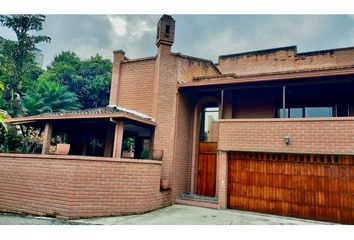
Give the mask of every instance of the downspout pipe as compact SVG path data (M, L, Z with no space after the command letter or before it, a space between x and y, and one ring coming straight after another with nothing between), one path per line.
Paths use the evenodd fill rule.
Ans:
M282 100L282 104L283 118L287 118L286 113L286 87L284 84L283 89Z
M224 114L223 115L224 103L224 89L221 90L221 95L220 108L220 112L219 119L222 119Z

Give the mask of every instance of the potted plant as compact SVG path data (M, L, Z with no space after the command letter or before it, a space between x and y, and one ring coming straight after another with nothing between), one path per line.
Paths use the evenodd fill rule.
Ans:
M159 149L153 149L152 154L152 158L155 160L162 160L163 156L163 150Z
M97 150L98 149L103 147L104 146L103 142L101 143L98 138L93 138L89 143L89 144L91 148L91 154L92 156L96 156Z
M134 138L128 137L123 140L122 149L122 158L133 158L134 156L134 149L135 143Z
M169 180L164 178L162 178L160 184L161 189L166 190L169 188Z
M70 150L70 144L67 143L67 134L64 133L63 135L59 137L59 144L58 142L56 146L56 150L55 154L60 155L68 155L68 154Z

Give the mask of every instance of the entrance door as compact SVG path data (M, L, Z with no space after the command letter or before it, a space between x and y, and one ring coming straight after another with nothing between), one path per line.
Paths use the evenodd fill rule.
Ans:
M199 145L198 168L198 177L197 194L200 195L214 197L216 192L216 160L217 142L200 142Z

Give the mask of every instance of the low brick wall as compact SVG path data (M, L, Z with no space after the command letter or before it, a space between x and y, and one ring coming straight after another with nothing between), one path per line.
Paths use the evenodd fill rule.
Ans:
M254 151L277 152L323 153L354 154L354 117L337 118L313 118L291 119L225 119L219 121L219 150L230 151ZM284 135L290 136L290 144L286 145L284 142Z
M32 155L12 154L0 154L0 211L19 212L41 215L54 216L61 218L70 218L119 215L141 213L160 208L169 205L171 200L170 191L160 192L161 162L152 160L137 160L71 156Z

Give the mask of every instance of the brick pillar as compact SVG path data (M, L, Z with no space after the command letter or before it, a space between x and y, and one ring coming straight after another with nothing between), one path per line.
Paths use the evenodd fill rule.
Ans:
M113 158L119 158L121 157L122 145L123 140L124 124L123 122L117 122L115 126L114 142L113 145Z
M125 60L125 52L121 50L117 50L113 52L114 56L113 58L112 73L112 78L111 83L110 94L109 105L117 105L118 103L119 80L120 77L121 67L122 62Z
M219 208L223 209L227 208L227 174L228 171L227 166L227 152L222 151L218 151L218 202Z
M46 123L45 126L43 138L42 153L43 154L49 154L50 145L52 134L52 124L50 123Z

